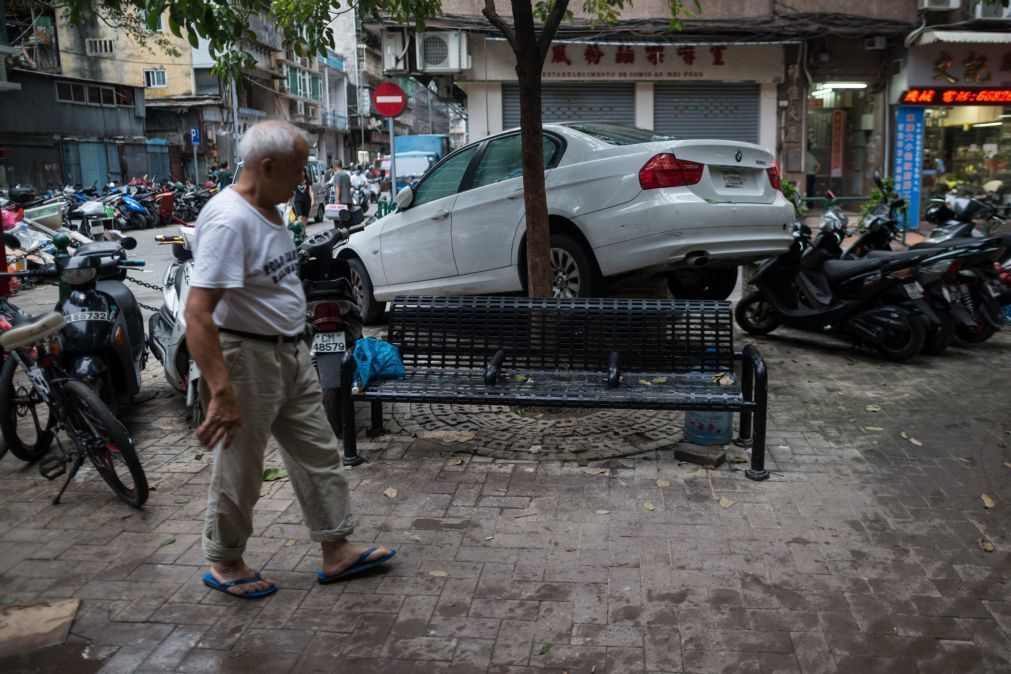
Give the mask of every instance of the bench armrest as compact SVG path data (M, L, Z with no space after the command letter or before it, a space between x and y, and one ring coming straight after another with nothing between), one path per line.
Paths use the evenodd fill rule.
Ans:
M506 355L504 350L499 349L495 354L490 362L486 367L484 374L484 381L485 385L491 386L496 384Z
M617 388L620 384L621 377L620 366L620 358L618 352L611 352L609 356L609 360L607 384L608 388Z

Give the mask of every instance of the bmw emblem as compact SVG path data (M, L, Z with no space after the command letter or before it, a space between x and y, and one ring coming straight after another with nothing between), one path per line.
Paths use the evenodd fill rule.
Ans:
M743 155L741 151L737 151L735 155L735 158L738 163L742 161Z

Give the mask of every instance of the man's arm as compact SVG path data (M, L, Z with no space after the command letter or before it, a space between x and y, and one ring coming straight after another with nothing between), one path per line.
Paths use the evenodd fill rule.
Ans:
M205 420L196 431L196 437L205 447L214 448L220 441L226 449L241 425L239 405L227 371L218 337L218 331L213 321L213 311L225 293L225 288L204 288L190 286L185 313L187 325L186 335L188 350L200 369L202 378L206 381L211 394Z

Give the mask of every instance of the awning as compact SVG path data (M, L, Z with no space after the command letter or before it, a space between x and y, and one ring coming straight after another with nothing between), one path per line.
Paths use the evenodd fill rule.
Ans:
M938 30L926 30L918 36L915 45L926 45L936 43L966 43L989 44L1011 44L1011 33L1007 32L950 31Z

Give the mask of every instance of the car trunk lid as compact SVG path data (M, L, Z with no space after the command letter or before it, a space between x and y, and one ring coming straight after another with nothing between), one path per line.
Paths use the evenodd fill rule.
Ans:
M761 146L733 141L698 140L683 140L670 143L657 144L683 161L701 163L705 168L698 182L685 186L701 198L713 203L774 203L778 191L772 186L768 171L774 167L773 156Z

